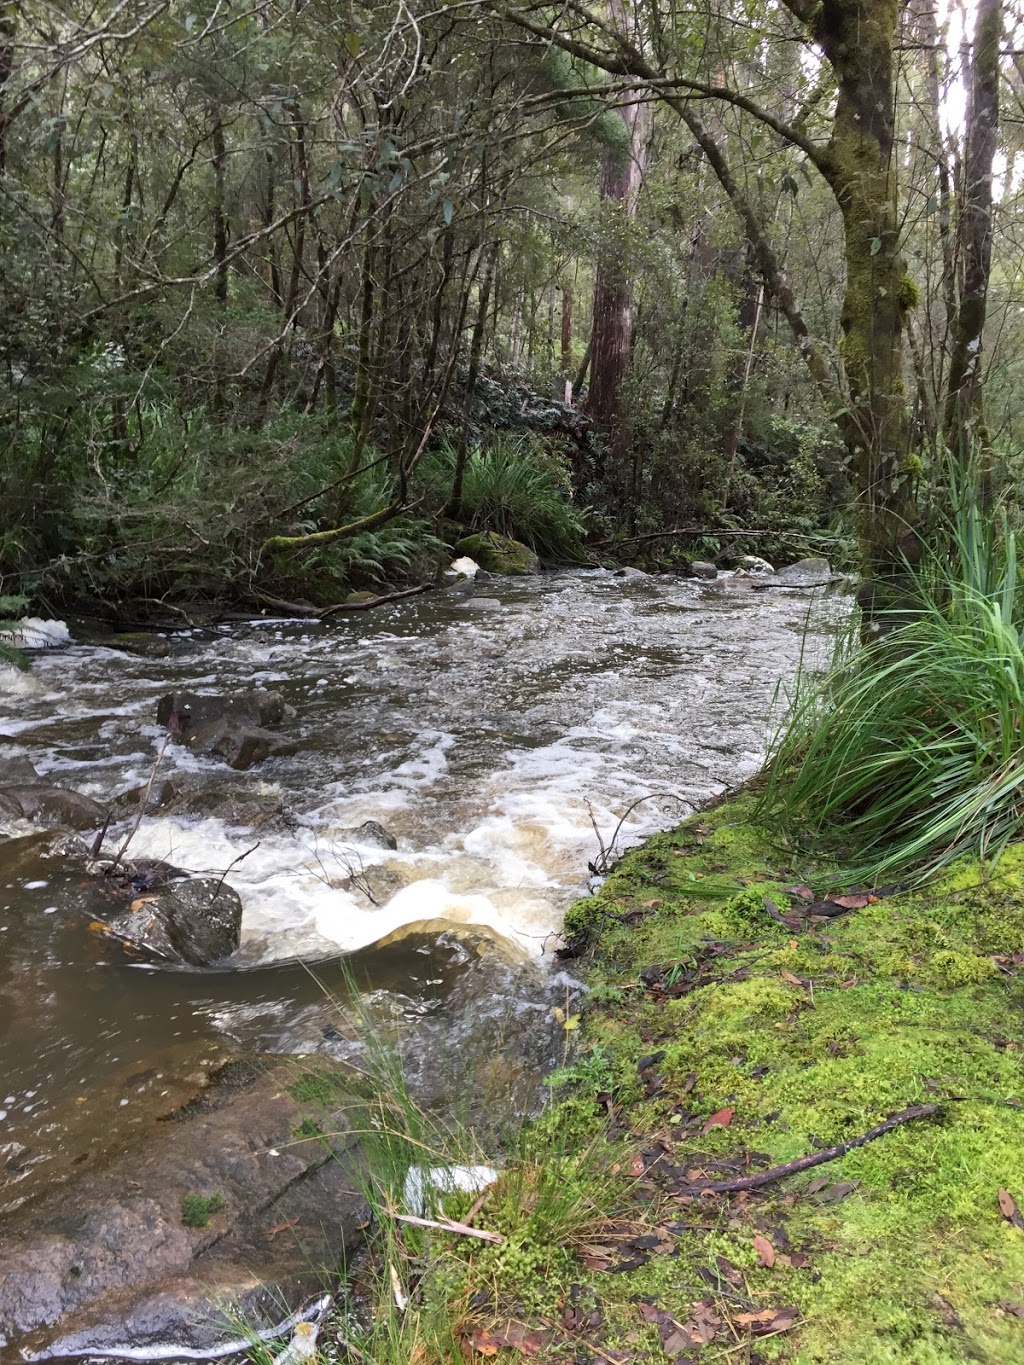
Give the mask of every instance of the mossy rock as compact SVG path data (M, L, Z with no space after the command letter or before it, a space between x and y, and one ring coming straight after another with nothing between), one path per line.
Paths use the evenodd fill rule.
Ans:
M365 590L357 590L348 593L344 600L344 605L353 605L373 601L380 594Z
M458 556L468 556L477 562L485 572L503 576L535 574L540 571L540 562L534 551L524 544L513 539L494 532L484 532L467 536L457 542L454 548Z

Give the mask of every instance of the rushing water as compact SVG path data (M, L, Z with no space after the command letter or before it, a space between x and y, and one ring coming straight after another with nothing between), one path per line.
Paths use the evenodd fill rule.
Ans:
M32 676L0 693L0 753L25 753L48 779L104 800L147 780L165 737L154 721L157 697L170 690L277 689L293 710L283 728L302 740L299 753L238 775L177 745L166 748L158 774L189 794L184 812L147 816L131 842L131 856L157 856L189 870L227 874L244 901L240 971L190 972L144 970L89 930L90 885L76 862L46 856L49 839L9 816L0 828L0 1182L16 1185L76 1160L76 1122L129 1123L137 1096L166 1084L192 1048L346 1051L349 1030L321 986L347 994L338 960L345 956L374 1008L404 1035L409 1055L425 1063L457 1038L483 1040L492 1053L515 1020L521 1036L544 1031L552 991L563 991L552 956L561 915L587 882L587 865L618 830L619 848L684 816L696 803L751 774L764 754L777 685L792 675L803 651L823 656L840 606L835 598L734 582L708 585L673 577L625 580L599 571L484 584L420 598L327 625L270 620L170 635L168 657L153 659L83 645L37 654ZM346 830L375 819L398 837L397 853L355 841ZM129 827L122 824L106 836L115 848Z

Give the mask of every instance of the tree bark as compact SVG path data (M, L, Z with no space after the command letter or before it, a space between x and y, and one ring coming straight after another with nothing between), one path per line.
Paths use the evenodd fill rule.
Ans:
M975 36L973 44L960 218L964 282L954 333L945 414L946 439L950 449L967 459L977 442L984 445L981 359L992 251L993 165L999 116L999 50L1003 25L1002 0L978 0Z
M587 408L594 421L607 428L613 427L619 414L622 385L631 360L634 325L633 287L621 240L614 240L600 253L595 281L590 359L590 383ZM622 145L604 149L600 198L605 205L618 208L622 228L635 218L646 163L650 121L649 107L645 104L633 103L619 110L627 134ZM618 224L613 238L622 238Z

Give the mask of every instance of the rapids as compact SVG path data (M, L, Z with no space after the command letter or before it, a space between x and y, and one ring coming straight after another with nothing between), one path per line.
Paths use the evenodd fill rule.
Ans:
M778 717L777 688L793 676L801 657L825 661L843 598L727 580L709 584L673 577L620 579L602 570L469 584L327 624L270 619L168 635L168 656L154 659L83 644L37 653L31 675L0 677L0 753L25 753L45 776L103 801L148 779L165 736L154 721L157 697L173 689L228 691L258 686L279 689L294 712L282 728L301 739L300 752L239 774L172 744L164 751L158 778L209 792L206 812L146 816L128 855L159 857L196 872L224 873L244 901L243 941L235 971L184 972L145 969L89 931L89 889L77 865L45 855L48 841L19 819L0 824L0 1173L16 1184L69 1143L75 1104L111 1113L134 1103L132 1083L173 1045L346 1052L352 1032L330 1015L319 981L345 995L339 960L352 966L364 992L423 1063L460 1037L495 1042L510 1019L545 1020L551 1000L570 987L552 955L563 910L585 890L589 863L683 817L702 801L755 772ZM377 820L399 839L397 852L361 843L345 831ZM278 813L255 828L248 822L254 799ZM124 821L107 835L107 849L119 847L128 827Z

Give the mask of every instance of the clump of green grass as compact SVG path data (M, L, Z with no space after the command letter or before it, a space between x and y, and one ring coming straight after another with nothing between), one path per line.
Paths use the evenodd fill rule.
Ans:
M467 459L461 499L461 515L473 531L494 531L528 544L544 561L581 563L589 558L583 546L584 522L571 503L572 491L565 463L534 439L509 437L471 451ZM446 478L454 464L454 450L442 450L440 460Z
M912 588L911 607L892 614L875 640L846 648L826 680L799 695L770 763L761 813L780 823L797 846L835 849L847 861L846 880L908 874L925 878L967 853L993 864L1024 827L1024 613L1017 533L1006 517L986 517L968 492L940 540L943 546L907 572Z
M196 1193L189 1193L183 1197L181 1209L181 1221L184 1226L195 1229L207 1227L213 1215L226 1208L226 1202L221 1195L204 1196Z

